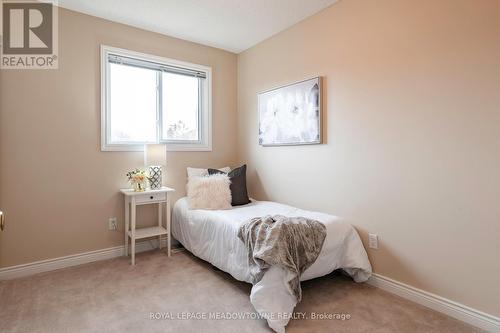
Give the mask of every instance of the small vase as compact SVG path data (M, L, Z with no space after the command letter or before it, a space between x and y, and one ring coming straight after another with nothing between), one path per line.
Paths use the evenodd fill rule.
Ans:
M135 182L134 181L133 186L134 191L138 192L142 192L145 191L145 182Z

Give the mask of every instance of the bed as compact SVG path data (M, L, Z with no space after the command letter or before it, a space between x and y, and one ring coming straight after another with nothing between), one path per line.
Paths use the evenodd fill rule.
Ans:
M187 198L180 198L174 206L172 220L172 234L185 248L196 256L210 263L220 269L232 275L235 279L251 283L246 249L243 243L237 236L239 228L243 223L252 218L268 215L282 215L290 217L301 216L322 222L327 227L327 235L318 259L301 275L301 281L323 276L341 268L357 282L365 282L371 275L371 266L359 236L353 227L334 216L318 212L308 211L275 202L265 201L253 201L246 205L234 207L229 210L189 210ZM286 314L292 313L296 303L295 298L289 293L284 281L286 273L282 268L273 266L265 274L261 281L254 285L251 291L250 299L257 312L266 319L270 327L277 332L284 332L289 319Z

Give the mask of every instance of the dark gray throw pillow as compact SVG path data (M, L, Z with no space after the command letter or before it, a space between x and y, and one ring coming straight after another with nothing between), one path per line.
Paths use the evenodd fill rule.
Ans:
M243 205L250 203L247 191L246 180L246 165L241 166L232 170L227 174L231 181L230 188L231 193L232 197L232 206L236 206ZM226 174L225 172L215 169L210 169L209 167L208 171L209 175L218 174Z

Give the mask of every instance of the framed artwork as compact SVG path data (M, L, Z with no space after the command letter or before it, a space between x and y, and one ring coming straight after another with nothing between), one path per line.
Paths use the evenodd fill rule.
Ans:
M258 94L259 130L259 144L263 146L297 145L312 144L321 144L321 77L313 78L269 90Z

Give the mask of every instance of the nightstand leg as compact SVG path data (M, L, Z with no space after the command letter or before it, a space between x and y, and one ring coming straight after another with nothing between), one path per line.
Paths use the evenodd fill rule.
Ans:
M136 218L136 211L135 198L132 198L131 207L131 264L135 266L135 240Z
M133 237L131 240L131 265L135 265L135 240Z
M158 226L161 227L162 227L162 202L158 203ZM161 250L162 247L161 242L161 236L162 235L158 236L159 249Z
M167 194L166 211L166 217L167 241L167 249L168 257L172 256L171 255L171 220L170 201L170 196L171 195Z
M128 248L128 233L129 229L130 209L130 205L129 200L127 196L125 196L125 256L128 256L129 249Z

